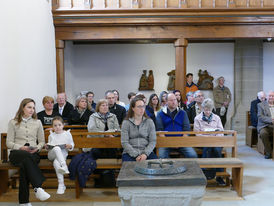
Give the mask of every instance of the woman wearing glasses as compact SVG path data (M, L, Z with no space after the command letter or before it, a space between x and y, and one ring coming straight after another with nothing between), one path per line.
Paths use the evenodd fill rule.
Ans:
M123 161L142 161L148 159L157 159L158 157L152 152L155 147L156 143L156 133L154 124L152 120L146 115L145 110L146 105L143 99L136 97L131 101L129 110L126 118L122 124L121 141L123 149L123 153L122 158Z

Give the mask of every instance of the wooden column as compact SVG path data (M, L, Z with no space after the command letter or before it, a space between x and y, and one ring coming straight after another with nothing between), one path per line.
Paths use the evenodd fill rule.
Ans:
M57 83L57 93L65 92L65 79L64 62L64 54L65 42L62 40L56 40L56 65Z
M186 97L186 91L185 87L186 83L186 51L188 43L188 40L183 38L181 39L177 39L174 44L176 51L176 60L175 81L175 89L181 91L182 97L185 101Z

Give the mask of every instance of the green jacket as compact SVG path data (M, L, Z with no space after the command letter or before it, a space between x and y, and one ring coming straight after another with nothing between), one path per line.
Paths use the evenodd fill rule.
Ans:
M230 103L231 99L231 93L229 89L229 88L224 86L224 89L220 89L222 88L218 85L219 86L214 87L213 92L215 107L216 108L220 108L222 107L224 102L226 102ZM228 105L227 106L228 108Z

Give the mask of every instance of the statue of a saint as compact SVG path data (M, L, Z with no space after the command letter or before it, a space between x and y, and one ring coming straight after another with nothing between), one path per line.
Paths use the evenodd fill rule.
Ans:
M147 74L147 70L143 70L143 73L140 79L139 84L139 90L147 90L148 88L148 79L146 75Z
M148 81L148 90L153 90L154 88L154 80L153 71L151 70L149 70Z

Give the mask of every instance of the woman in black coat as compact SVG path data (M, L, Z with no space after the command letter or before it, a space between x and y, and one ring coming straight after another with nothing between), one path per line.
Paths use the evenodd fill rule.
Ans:
M75 109L70 113L69 120L69 124L72 125L87 125L89 120L90 115L93 113L89 107L91 106L88 104L87 97L85 96L80 96L76 98Z

